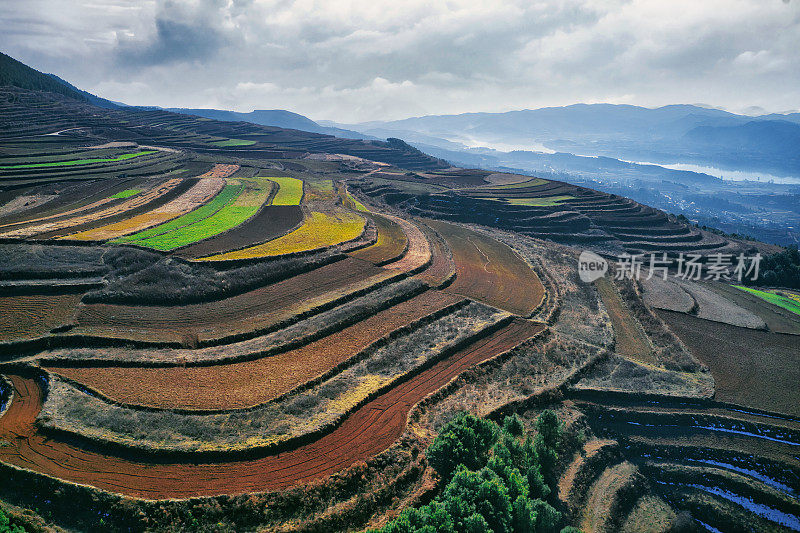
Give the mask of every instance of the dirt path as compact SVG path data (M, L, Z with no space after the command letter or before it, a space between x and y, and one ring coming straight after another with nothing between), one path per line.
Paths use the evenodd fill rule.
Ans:
M411 407L468 368L511 348L540 331L543 326L518 318L506 327L481 340L476 342L369 402L354 412L335 430L316 441L290 451L253 460L211 464L179 463L146 463L101 454L48 438L36 432L35 418L41 408L43 392L34 380L15 375L10 376L15 388L12 404L0 420L0 438L10 442L8 446L0 447L0 460L74 482L88 484L105 490L137 497L160 499L279 490L301 483L325 477L385 450L403 433Z

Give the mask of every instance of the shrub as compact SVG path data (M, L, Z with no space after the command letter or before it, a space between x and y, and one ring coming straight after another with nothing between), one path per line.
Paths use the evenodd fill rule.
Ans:
M449 479L458 466L462 464L471 469L476 469L486 464L488 451L497 438L496 425L489 421L480 418L468 413L459 413L456 418L444 426L440 433L428 449L428 461L443 479Z
M336 260L342 256L335 252L324 252L302 257L294 257L251 264L225 270L219 270L206 265L183 262L151 252L130 248L120 248L107 253L104 261L111 269L105 288L87 293L82 299L86 303L173 305L223 299L317 268Z
M561 425L553 411L545 411L536 422L538 433L535 442L525 437L521 419L515 416L505 418L502 430L495 424L462 412L444 427L428 451L428 460L447 482L441 494L432 503L417 509L406 509L397 519L384 527L380 533L432 532L556 533L562 524L563 515L542 499L551 491L542 478L537 448L548 454L550 449L558 446L562 436ZM448 470L456 460L461 460L454 469ZM494 443L488 451L484 448L487 442ZM445 477L442 473L450 471L452 477ZM467 447L467 443L476 444L474 448ZM470 462L475 466L469 467L464 461Z
M0 510L0 533L26 533L26 529L22 525L18 524L1 509Z

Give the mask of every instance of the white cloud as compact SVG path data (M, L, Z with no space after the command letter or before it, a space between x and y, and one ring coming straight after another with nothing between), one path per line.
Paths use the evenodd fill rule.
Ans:
M513 0L408 0L404 2L381 0L91 0L4 0L0 5L0 48L18 58L63 76L75 84L130 103L188 107L285 108L318 118L348 121L397 118L418 114L510 109L604 101L652 105L701 101L738 110L755 104L769 110L797 108L800 101L800 3L777 0Z

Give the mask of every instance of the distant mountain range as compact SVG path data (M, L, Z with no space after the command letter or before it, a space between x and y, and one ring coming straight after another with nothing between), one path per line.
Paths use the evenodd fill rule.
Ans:
M769 175L757 182L732 183L712 176L701 168L696 172L633 162L690 163L701 166L800 177L800 113L751 117L690 105L675 105L652 109L626 105L581 105L497 113L475 113L419 117L402 120L346 125L323 121L316 122L300 114L282 110L259 110L247 113L210 109L172 109L168 110L217 120L245 122L354 139L396 139L388 143L407 156L417 157L416 149L459 166L501 170L553 178L618 194L729 231L748 233L771 243L796 244L800 239L800 185L769 183ZM130 107L83 91L54 75L42 73L0 53L0 84L38 91L48 91L110 109ZM357 154L370 150L371 143L357 143Z
M692 105L673 105L652 109L629 105L597 104L575 104L575 105L498 113L468 113L457 115L433 115L393 121L376 121L357 124L335 124L377 137L398 137L410 142L422 143L448 149L462 149L481 146L503 150L520 149L563 152L581 155L604 156L633 161L645 161L662 164L687 163L800 177L800 113L764 115L753 117Z
M293 129L353 139L365 139L376 140L376 137L350 130L334 127L323 126L304 116L296 113L284 110L256 110L248 113L244 113L224 110L206 109L168 108L167 111L193 115L223 121L237 121L248 122L261 125Z

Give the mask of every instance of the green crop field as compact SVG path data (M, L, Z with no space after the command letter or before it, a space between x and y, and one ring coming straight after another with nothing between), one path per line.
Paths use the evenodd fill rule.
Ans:
M543 207L549 207L556 206L567 200L574 199L573 196L564 195L562 196L557 196L534 198L509 198L508 203L512 205Z
M131 197L138 194L143 191L140 189L127 189L114 194L108 198L121 199Z
M511 198L503 199L491 197L480 198L486 200L502 201L505 200L508 204L513 205L539 207L551 207L556 206L567 200L574 199L573 196L565 195L561 196L539 197L535 198Z
M156 153L156 151L142 151L138 152L125 154L112 158L108 158L86 159L63 161L43 163L34 163L4 166L0 166L0 170L5 170L31 168L37 168L61 166L71 166L98 163L117 162L126 160L145 155Z
M350 202L351 202L354 209L361 212L369 212L369 210L360 202L356 199L349 193L348 194L348 198Z
M535 178L523 182L500 185L493 185L489 188L496 189L507 189L524 188L536 186L545 184L548 181L540 178Z
M244 187L242 183L234 181L229 181L222 190L210 201L204 205L182 216L170 221L137 233L121 237L112 242L122 243L140 241L171 232L196 223L214 214L228 204L240 194Z
M299 205L303 197L303 181L299 179L286 177L272 177L267 178L275 183L280 187L271 204L277 206L288 205Z
M733 286L739 289L751 293L768 302L800 315L800 302L790 297L778 294L774 291L764 291L737 285Z
M255 141L250 140L236 139L227 139L227 140L213 142L209 144L219 147L226 147L245 146L249 146L255 144Z
M257 213L260 208L268 198L271 190L271 181L264 179L242 180L243 186L233 200L211 215L198 221L193 224L179 228L173 231L138 241L136 244L162 251L168 251L191 244L207 238L212 237L236 227Z

